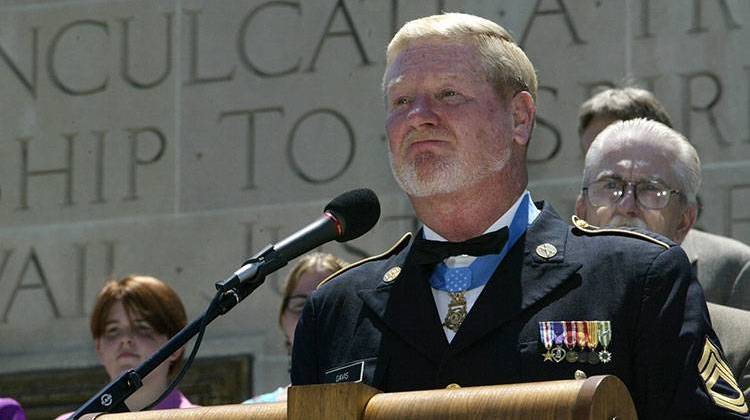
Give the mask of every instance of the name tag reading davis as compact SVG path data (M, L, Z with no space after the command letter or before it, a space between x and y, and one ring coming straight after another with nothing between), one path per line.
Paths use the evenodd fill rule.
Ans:
M327 371L326 370L324 379L326 383L360 382L363 380L365 360L354 362L341 367L334 368Z

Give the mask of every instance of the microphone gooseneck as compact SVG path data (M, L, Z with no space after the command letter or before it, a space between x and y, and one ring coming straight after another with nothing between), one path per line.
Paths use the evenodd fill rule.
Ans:
M358 189L339 195L327 205L322 216L312 223L274 245L268 245L226 280L216 283L217 293L205 312L175 335L146 361L139 366L124 373L102 389L74 412L72 418L77 419L84 414L95 412L127 412L128 408L123 402L143 385L141 379L145 377L172 354L184 346L193 336L198 336L191 353L180 372L161 396L150 405L155 405L175 387L189 367L198 350L207 325L216 318L226 313L238 304L264 282L266 276L284 266L292 259L321 245L334 239L343 242L362 236L377 223L380 213L380 205L375 193L368 189Z

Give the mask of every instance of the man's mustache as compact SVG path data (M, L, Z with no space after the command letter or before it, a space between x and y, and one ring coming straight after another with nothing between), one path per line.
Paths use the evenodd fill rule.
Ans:
M606 227L635 227L639 228L650 229L646 222L639 218L633 218L620 215L616 215L607 223Z

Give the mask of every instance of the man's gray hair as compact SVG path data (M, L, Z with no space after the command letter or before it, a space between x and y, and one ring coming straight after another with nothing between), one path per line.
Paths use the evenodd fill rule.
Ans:
M621 145L634 145L640 143L644 143L661 146L666 150L671 148L676 158L671 166L680 185L675 187L681 190L685 195L689 203L696 203L696 195L700 189L702 181L701 162L695 149L683 135L663 124L655 121L642 118L617 122L610 125L597 135L586 155L583 176L583 185L587 186L592 180L591 168L602 159L605 147L613 142L617 142Z

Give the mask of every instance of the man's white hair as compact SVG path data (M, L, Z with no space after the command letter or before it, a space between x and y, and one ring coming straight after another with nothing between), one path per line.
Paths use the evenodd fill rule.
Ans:
M587 186L591 182L594 175L591 171L601 160L606 147L615 142L621 146L635 145L644 143L654 146L661 146L664 150L673 152L675 159L672 164L672 169L681 185L673 186L684 193L689 203L696 203L696 195L700 189L702 181L702 173L700 160L695 149L683 135L663 124L652 120L639 118L630 120L613 123L600 132L591 145L586 155L583 176L583 186Z

